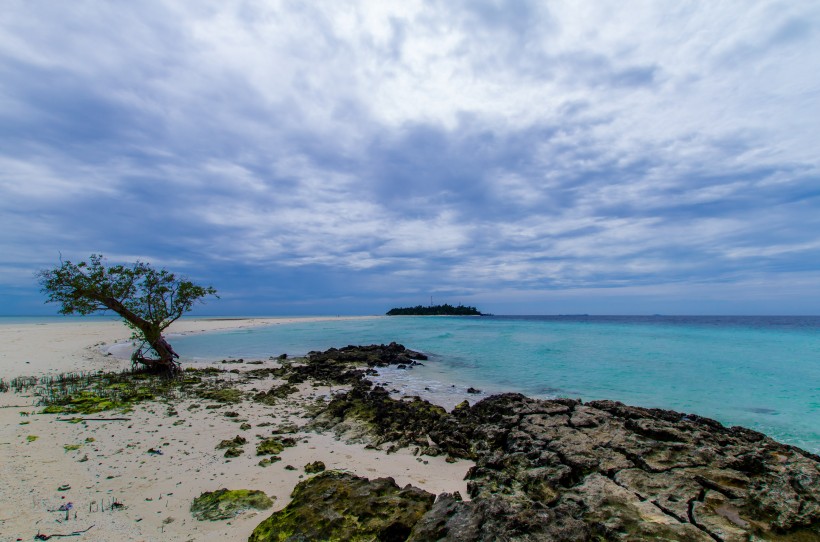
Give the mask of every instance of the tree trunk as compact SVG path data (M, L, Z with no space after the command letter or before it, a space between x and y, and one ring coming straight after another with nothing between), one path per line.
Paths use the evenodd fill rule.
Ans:
M163 368L169 372L174 373L179 371L179 364L175 359L179 357L170 345L161 334L160 334L158 339L150 343L151 348L159 355L159 360L150 360L156 362L158 366Z
M156 372L163 372L169 374L177 374L180 370L180 366L176 360L179 356L161 334L159 326L142 318L131 311L118 300L111 297L97 297L99 301L125 319L140 331L145 341L159 357L158 359L144 357L140 348L132 356L132 361L140 363L150 370Z

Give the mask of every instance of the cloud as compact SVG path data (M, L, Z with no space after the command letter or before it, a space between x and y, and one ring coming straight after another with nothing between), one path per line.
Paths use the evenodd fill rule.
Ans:
M283 308L306 299L333 299L337 307L369 306L361 299L386 300L396 291L411 297L433 291L495 300L495 292L585 292L600 288L652 292L653 286L692 285L773 283L816 269L820 166L815 148L820 65L819 9L812 2L695 4L534 2L385 2L367 6L346 2L203 2L183 4L155 0L136 4L102 6L89 2L53 5L46 14L32 2L7 5L0 29L0 248L3 255L0 289L22 287L21 270L52 264L59 250L75 259L100 251L125 261L134 255L170 265L220 287L237 311L240 301Z

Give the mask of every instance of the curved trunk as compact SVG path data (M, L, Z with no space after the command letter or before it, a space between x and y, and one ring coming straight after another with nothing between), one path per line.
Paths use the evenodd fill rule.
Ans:
M143 356L143 352L141 348L134 352L132 356L132 362L141 364L151 371L158 372L163 372L169 374L177 374L180 370L180 364L174 359L179 357L167 341L160 335L158 339L154 341L146 341L150 347L159 357L157 358L147 358Z
M158 359L144 358L140 349L133 354L132 361L141 363L150 370L159 372L176 373L180 370L179 364L176 360L179 356L161 334L160 329L157 325L142 318L131 311L117 299L110 297L97 297L98 301L121 316L139 330L150 347L159 357Z

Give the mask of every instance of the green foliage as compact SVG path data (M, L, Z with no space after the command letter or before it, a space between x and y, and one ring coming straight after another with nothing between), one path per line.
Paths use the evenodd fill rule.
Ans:
M191 309L195 303L210 295L217 296L214 287L201 287L164 269L155 269L148 264L139 261L130 265L106 265L102 255L92 254L87 262L72 263L68 260L53 268L41 270L37 275L43 293L47 295L47 302L60 303L60 313L68 315L75 314L86 315L111 310L118 314L135 333L135 337L144 339L152 348L161 337L161 332Z
M400 315L439 315L462 316L479 316L483 314L474 307L460 305L454 306L447 304L442 305L428 306L427 307L419 305L415 307L395 308L389 310L386 314L391 316Z
M119 306L157 325L160 331L166 328L183 314L191 310L194 303L209 295L217 295L213 287L201 287L189 281L180 279L174 274L164 269L154 269L148 264L139 261L130 266L118 265L105 267L102 254L91 254L90 263L82 262L75 264L67 260L58 267L40 271L38 275L44 293L48 294L48 301L61 303L60 313L85 315L108 310L116 311Z

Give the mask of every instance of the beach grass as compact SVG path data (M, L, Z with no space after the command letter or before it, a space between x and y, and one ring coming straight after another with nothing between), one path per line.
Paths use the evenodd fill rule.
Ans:
M111 410L127 412L136 404L147 401L177 402L184 399L197 398L224 403L234 403L242 400L242 392L232 387L232 380L223 378L228 372L218 368L208 367L204 368L187 368L178 376L159 375L140 370L127 370L116 372L72 372L36 377L19 377L0 384L0 391L13 391L18 393L32 391L37 399L37 406L44 406L43 413L66 414L91 414Z

